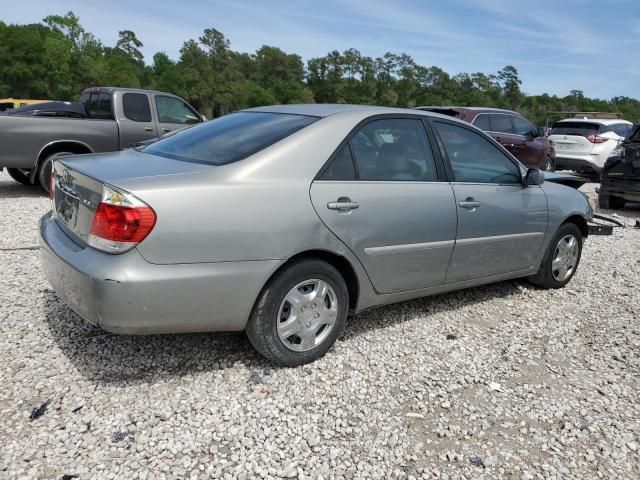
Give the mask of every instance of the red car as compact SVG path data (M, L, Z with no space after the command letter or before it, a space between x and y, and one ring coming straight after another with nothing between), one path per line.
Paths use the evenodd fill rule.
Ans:
M452 116L466 121L484 131L507 149L527 167L550 171L555 171L555 152L552 142L523 116L516 112L508 110L480 107L425 106L427 107L416 107L419 109Z

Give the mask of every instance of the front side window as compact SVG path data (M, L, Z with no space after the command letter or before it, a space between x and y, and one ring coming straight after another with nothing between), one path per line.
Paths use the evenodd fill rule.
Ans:
M517 135L526 136L535 136L537 130L528 121L521 117L517 116L513 116L512 120L515 132Z
M360 129L352 139L351 144L359 179L364 180L395 181L437 181L437 172L431 147L422 121L418 119L383 119L370 122Z
M316 121L318 117L311 116L262 112L238 112L182 130L176 134L153 143L140 151L183 161L216 165L222 165L241 160L279 141Z
M491 129L492 132L501 133L514 133L513 127L510 119L510 115L504 114L492 114L488 116L490 117Z
M439 122L433 122L439 135L453 171L454 181L459 182L498 184L521 184L521 170L510 160L508 156L481 135L466 128Z
M162 96L156 96L155 100L159 123L188 124L194 124L199 122L198 116L182 101L174 97Z
M123 96L123 105L124 115L129 119L136 122L151 122L151 112L147 95L139 93L125 93Z

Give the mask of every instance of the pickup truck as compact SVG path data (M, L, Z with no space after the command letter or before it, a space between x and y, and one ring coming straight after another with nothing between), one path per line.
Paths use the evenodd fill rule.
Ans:
M77 103L53 102L32 105L0 113L0 171L5 167L13 179L23 184L40 185L46 192L49 188L52 158L61 155L109 152L124 149L196 123L207 121L205 117L180 97L168 93L146 90L109 87L91 87L82 92Z

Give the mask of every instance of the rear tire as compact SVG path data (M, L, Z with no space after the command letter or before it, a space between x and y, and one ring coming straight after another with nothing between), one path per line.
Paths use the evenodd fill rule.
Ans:
M14 168L7 168L8 174L17 182L26 185L33 186L34 184L30 180L29 175L24 173L22 170Z
M551 156L547 156L545 162L544 167L544 171L555 172L556 168L555 163L552 157Z
M582 233L578 226L573 223L564 223L557 231L546 251L539 270L537 274L528 278L531 283L543 289L554 289L564 287L574 276L579 264L581 256L583 240ZM575 243L571 243L572 239ZM565 271L565 275L561 274Z
M349 303L347 286L341 274L331 265L321 260L309 259L295 262L276 274L267 284L258 298L246 328L247 337L255 349L268 359L281 366L294 367L312 362L324 356L342 332L347 318Z
M599 208L604 209L620 209L624 208L625 204L625 200L619 197L609 195L605 194L599 194L598 198L598 202Z
M52 163L53 159L59 156L70 155L74 154L71 152L57 152L48 156L40 162L38 167L37 178L40 185L43 190L48 194L49 192L52 168Z

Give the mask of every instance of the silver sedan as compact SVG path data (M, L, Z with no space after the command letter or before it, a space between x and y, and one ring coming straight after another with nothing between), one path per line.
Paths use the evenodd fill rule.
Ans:
M60 297L85 320L113 333L134 334L245 330L254 348L275 362L288 366L304 364L325 355L342 331L349 315L371 307L512 278L527 277L540 288L562 288L575 275L592 211L584 195L535 170L528 170L489 136L466 123L428 112L378 107L335 105L292 105L249 109L202 124L133 151L59 158L54 164L51 212L42 218L40 226L43 265L48 279Z

